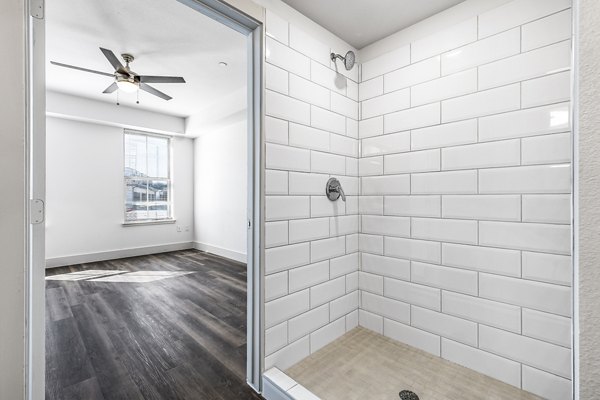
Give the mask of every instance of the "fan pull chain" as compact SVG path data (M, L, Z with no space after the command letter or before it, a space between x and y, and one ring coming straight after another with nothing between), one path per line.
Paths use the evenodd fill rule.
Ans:
M139 104L139 88L136 92L137 96L136 104Z

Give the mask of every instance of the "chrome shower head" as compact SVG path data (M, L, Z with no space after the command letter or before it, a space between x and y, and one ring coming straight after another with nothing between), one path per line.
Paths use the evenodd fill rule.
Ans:
M330 56L331 60L335 62L338 58L344 62L344 67L345 65L346 70L351 70L353 67L355 63L355 53L352 51L348 51L345 56L341 56L340 54L331 53Z

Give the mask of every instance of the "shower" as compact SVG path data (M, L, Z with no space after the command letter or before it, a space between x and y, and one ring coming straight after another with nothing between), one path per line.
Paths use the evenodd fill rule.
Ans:
M352 51L348 51L345 56L341 56L340 54L332 53L330 55L331 60L335 62L338 58L344 62L345 67L348 71L352 69L355 63L355 53Z

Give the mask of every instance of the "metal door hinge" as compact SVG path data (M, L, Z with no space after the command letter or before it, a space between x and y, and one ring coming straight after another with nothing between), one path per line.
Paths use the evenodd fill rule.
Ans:
M30 216L30 220L31 224L40 224L44 222L45 214L45 205L43 200L37 199L31 199L30 202L30 211L29 209Z
M44 19L44 0L29 0L29 12L32 17L38 19Z

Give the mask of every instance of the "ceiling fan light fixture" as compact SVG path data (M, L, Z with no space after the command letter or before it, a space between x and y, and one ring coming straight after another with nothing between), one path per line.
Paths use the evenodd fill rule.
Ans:
M136 92L139 88L139 85L135 82L131 80L126 78L121 78L123 79L118 79L116 83L119 89L126 93L132 93Z

